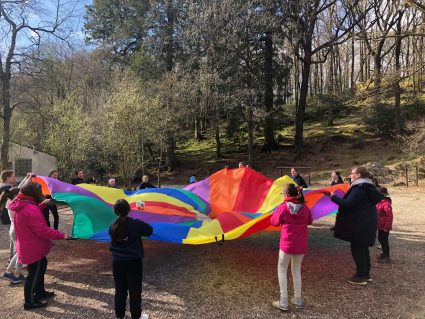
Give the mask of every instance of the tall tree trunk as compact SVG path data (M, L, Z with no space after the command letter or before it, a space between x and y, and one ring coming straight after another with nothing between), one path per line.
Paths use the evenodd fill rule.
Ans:
M385 40L381 40L378 44L375 52L373 56L374 66L374 88L373 105L375 106L379 104L380 102L382 75L382 51L384 44Z
M166 56L165 55L166 68L167 72L168 72L172 71L174 64L174 16L175 10L173 4L173 0L168 0L167 13L166 37L165 52Z
M166 49L165 55L166 71L170 73L173 69L174 63L174 17L175 11L172 0L168 0L167 13L166 38L165 51ZM173 170L177 166L178 162L175 153L176 144L174 136L169 136L167 139L166 159L166 163L168 170Z
M355 43L354 38L355 40L354 33L353 32L351 39L351 63L350 82L350 88L353 89L355 88L355 74L354 76L355 70Z
M201 131L200 124L201 126L201 121L199 117L197 116L195 116L194 121L194 139L198 141L202 140L203 138Z
M255 163L255 158L254 160L255 155L254 144L254 135L253 130L254 132L253 117L253 111L251 106L247 104L246 107L246 119L247 123L248 143L248 162L250 167L254 167Z
M419 60L419 64L422 66L424 66L424 37L420 37ZM423 81L424 67L421 67L419 71L418 77L419 91L422 92L423 92ZM422 34L425 34L425 14L423 14L422 25L421 30Z
M304 49L304 61L302 67L302 77L301 81L299 101L295 116L295 141L296 155L297 157L301 156L303 145L303 131L305 110L307 105L307 98L309 86L309 80L310 72L312 57L312 44L311 39L307 39Z
M263 149L270 152L272 150L277 149L278 145L274 137L273 106L274 93L273 92L273 51L272 32L266 32L265 37L265 47L264 51L265 55L264 70L265 90L264 95L264 101L266 113L266 116L264 120L264 142Z
M327 125L332 127L333 123L333 107L335 94L335 90L336 80L337 76L335 66L335 47L331 45L330 50L329 68L328 73L328 93L331 97L329 104L329 108L326 115L327 119Z
M365 66L364 48L363 40L362 42L361 39L359 43L360 49L360 55L359 59L360 61L359 78L360 82L364 82L365 80L365 70L364 72Z
M415 94L416 94L418 90L417 83L416 69L417 65L417 41L416 39L412 39L412 59L413 57L412 66L413 71L412 74L413 92Z
M157 179L157 185L160 189L161 185L161 178L160 180L161 172L161 167L163 151L163 144L161 139L160 146L160 153L158 161Z
M396 78L394 81L393 88L395 96L394 112L395 128L395 132L398 139L401 133L401 116L400 105L401 99L400 76L400 61L401 47L402 39L401 35L402 29L402 18L405 11L399 11L399 15L397 23L396 34L397 35L395 45L395 60Z
M10 103L11 103L10 96L10 81L11 77L9 72L2 72L1 76L2 90L2 113L3 123L3 137L1 149L1 160L2 170L9 169L9 163L8 156L9 152L10 134L10 123L12 115L12 111Z
M219 121L215 121L215 133L216 151L216 159L222 158L221 157L221 149L220 132L218 122Z
M178 162L175 154L176 142L174 137L172 136L170 136L167 141L166 160L166 165L168 170L171 171L178 165Z

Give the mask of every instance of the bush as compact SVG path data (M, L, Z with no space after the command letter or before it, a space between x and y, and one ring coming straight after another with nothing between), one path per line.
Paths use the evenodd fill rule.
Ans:
M389 136L395 131L395 114L393 106L381 103L374 106L363 116L363 120L366 126L366 130L370 132L379 133L384 135Z
M312 96L308 98L308 106L306 112L306 120L328 120L328 122L332 122L335 117L340 115L347 114L350 109L345 106L344 101L346 100L346 96L345 91L339 95L325 94L317 94Z

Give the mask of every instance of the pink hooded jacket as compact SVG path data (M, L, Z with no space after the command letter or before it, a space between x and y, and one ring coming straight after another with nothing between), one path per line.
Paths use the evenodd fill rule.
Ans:
M15 212L14 219L14 224L16 235L16 248L18 255L18 261L22 264L31 264L47 256L50 251L51 247L50 239L64 239L66 234L48 227L41 210L39 206L27 196L26 199L16 198L10 203L9 207Z
M301 204L294 198L287 198L275 211L270 220L271 225L276 226L282 225L280 241L280 250L288 254L296 255L305 254L308 247L308 225L312 224L312 219L310 209L305 204Z
M390 198L386 197L380 201L376 206L377 211L378 215L378 230L382 230L383 231L388 232L392 229L393 217L392 206L392 202Z

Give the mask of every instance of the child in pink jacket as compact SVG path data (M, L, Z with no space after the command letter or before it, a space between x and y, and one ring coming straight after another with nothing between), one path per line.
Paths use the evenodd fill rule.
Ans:
M22 187L19 193L9 206L14 212L14 224L16 235L16 249L18 253L18 261L22 264L28 264L28 275L25 280L24 291L25 300L24 309L26 310L43 307L47 305L45 300L54 296L54 293L46 291L44 287L44 277L47 266L47 261L46 257L50 251L51 247L50 239L64 239L67 235L47 226L42 210L48 200L44 200L40 183L29 182Z
M298 190L294 184L288 184L283 189L282 193L285 198L284 202L278 207L270 219L271 225L276 226L282 225L281 231L278 267L278 277L280 289L280 300L273 302L273 306L281 310L285 311L289 310L287 286L287 271L290 261L294 286L294 295L293 304L298 308L303 308L303 302L301 296L301 268L302 260L308 248L308 225L312 224L312 219L310 210L305 204L302 190Z
M380 186L378 188L385 196L376 206L377 211L378 215L378 239L382 247L383 252L378 258L378 262L382 263L386 263L390 262L389 243L388 239L389 237L389 233L392 228L393 217L392 208L392 202L389 196L387 188Z

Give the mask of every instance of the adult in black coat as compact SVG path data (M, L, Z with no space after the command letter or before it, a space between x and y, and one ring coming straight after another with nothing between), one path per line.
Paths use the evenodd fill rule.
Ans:
M370 258L369 247L374 245L376 237L377 227L377 216L376 205L384 196L376 187L370 178L371 174L362 166L353 168L350 177L352 182L350 188L343 198L341 198L332 193L329 194L332 201L339 206L338 212L336 220L334 236L339 239L351 242L351 251L353 259L356 265L356 274L348 280L351 283L364 285L371 281L370 272L371 265Z
M299 175L297 169L295 168L291 168L291 177L297 184L303 188L308 188L308 186L304 179L303 179L301 175Z

